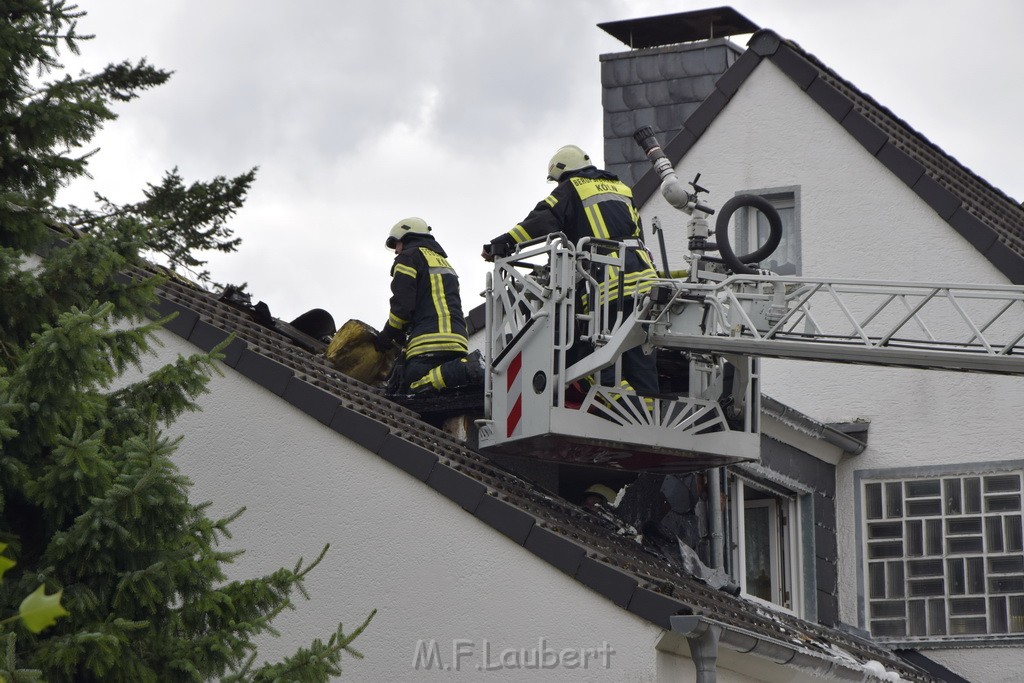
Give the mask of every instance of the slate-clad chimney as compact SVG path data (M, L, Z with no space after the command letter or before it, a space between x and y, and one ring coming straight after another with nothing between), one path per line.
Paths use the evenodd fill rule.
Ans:
M742 53L742 48L727 40L727 36L754 32L760 28L730 7L603 23L598 26L631 48L628 52L601 55L602 98L604 111L604 167L616 174L626 183L632 185L648 170L649 164L632 138L634 131L645 125L654 126L663 145L681 130L683 122L713 90L715 82Z

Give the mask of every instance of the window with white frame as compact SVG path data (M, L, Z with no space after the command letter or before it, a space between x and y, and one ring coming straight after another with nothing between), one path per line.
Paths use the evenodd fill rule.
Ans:
M753 194L761 196L768 200L779 213L783 227L782 239L776 251L761 263L763 267L781 275L802 275L801 243L799 213L799 187L778 188L747 191L741 194ZM742 208L734 214L734 251L739 255L753 252L767 241L770 232L767 219L760 211L747 208Z
M1024 634L1024 527L1022 523L1022 470L973 474L945 474L923 477L865 478L861 480L863 561L865 625L874 637L895 640L946 640Z
M740 586L744 595L780 606L799 614L801 610L800 569L800 519L797 495L783 495L734 476L730 488L730 574Z

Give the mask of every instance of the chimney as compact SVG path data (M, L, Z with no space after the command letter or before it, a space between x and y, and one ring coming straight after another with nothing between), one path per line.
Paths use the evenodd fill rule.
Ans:
M631 136L641 126L653 126L664 146L682 129L683 123L712 91L717 80L744 51L729 40L727 36L754 33L759 27L729 6L711 9L602 23L599 27L628 46L630 51L601 55L602 100L604 111L604 166L631 186L649 169L649 163Z

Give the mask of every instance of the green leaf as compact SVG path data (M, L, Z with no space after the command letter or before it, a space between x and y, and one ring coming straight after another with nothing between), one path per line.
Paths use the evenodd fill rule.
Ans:
M4 556L0 555L0 579L1 581L5 572L15 566L16 562ZM0 542L0 554L6 549L7 545L8 544Z
M55 623L57 618L71 615L60 604L62 589L49 596L45 595L45 586L41 584L36 590L24 599L19 607L19 614L25 626L34 633L38 633Z

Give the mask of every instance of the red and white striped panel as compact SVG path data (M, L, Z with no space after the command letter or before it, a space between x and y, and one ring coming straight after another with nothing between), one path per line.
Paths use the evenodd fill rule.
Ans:
M522 395L521 380L522 358L519 352L511 362L507 371L506 394L507 392L506 406L509 406L506 422L506 434L508 438L522 435Z

